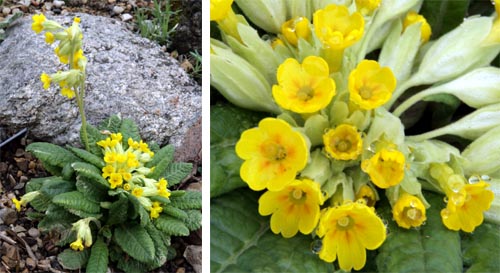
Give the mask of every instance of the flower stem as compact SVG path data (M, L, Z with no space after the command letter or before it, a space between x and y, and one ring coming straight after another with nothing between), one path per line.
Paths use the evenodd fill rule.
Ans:
M86 129L87 125L84 107L85 81L85 73L83 73L82 81L75 92L75 95L82 123L81 128L81 136L85 146L86 151L90 151L90 149L87 131ZM70 70L73 69L73 65L74 51L76 50L72 50L70 55L69 53L69 62Z

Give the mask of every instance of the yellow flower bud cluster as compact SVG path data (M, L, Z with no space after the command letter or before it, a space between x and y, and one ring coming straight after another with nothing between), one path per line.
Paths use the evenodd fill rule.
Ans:
M53 82L58 84L61 90L62 95L70 99L78 95L77 90L83 86L85 78L85 68L87 63L87 59L84 55L82 48L83 35L79 26L80 20L77 16L71 26L65 29L55 21L49 20L42 14L37 14L32 17L32 30L38 34L45 30L45 39L46 43L51 44L59 42L53 51L59 59L61 63L69 65L69 71L59 71L53 74L42 73L40 77L44 89L48 89Z
M164 177L158 180L146 177L154 170L144 165L153 159L154 154L149 148L148 144L142 141L134 141L131 137L127 141L128 148L125 149L122 142L124 136L120 133L113 133L105 139L97 142L97 145L103 149L103 158L106 166L102 168L102 176L108 180L111 189L121 188L137 198L141 204L150 214L150 218L157 218L162 211L161 203L152 201L147 197L156 196L166 198L170 198L170 191L167 189L168 183Z

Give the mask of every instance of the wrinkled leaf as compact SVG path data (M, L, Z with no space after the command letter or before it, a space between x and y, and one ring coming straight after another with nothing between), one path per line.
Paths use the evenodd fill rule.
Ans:
M186 191L185 194L179 197L170 196L172 206L182 209L201 209L201 196L202 198L201 192L193 191Z
M164 173L163 173L165 178L168 182L168 187L179 184L182 180L186 178L192 171L193 167L192 163L178 162L174 162L170 164L169 164Z
M90 253L89 249L84 249L84 251L75 251L71 249L67 249L58 255L58 260L64 268L72 270L75 270L83 268L89 259Z
M173 218L165 216L161 216L154 221L154 222L157 228L162 231L168 235L179 236L185 236L189 235L189 230L186 226L183 221Z
M135 224L127 224L125 225L121 225L115 228L114 237L115 242L127 253L132 257L138 261L147 263L152 261L155 255L155 251L154 244L150 236L144 228L139 225Z
M498 253L500 253L500 229L498 225L484 223L475 229L473 234L464 233L462 245L464 263L468 268L465 272L469 273L492 272L500 272L500 261L498 258Z
M43 164L48 163L49 165L56 166L62 168L68 163L77 161L81 160L69 151L59 146L50 143L38 142L34 142L26 147L26 151L31 153L40 160Z
M108 255L109 255L107 246L102 239L103 238L98 238L92 246L91 251L86 270L87 272L100 273L106 273L108 268Z
M98 203L93 202L89 200L80 192L76 191L66 192L58 195L53 198L53 203L64 207L69 210L73 210L85 212L92 214L100 212L100 207Z

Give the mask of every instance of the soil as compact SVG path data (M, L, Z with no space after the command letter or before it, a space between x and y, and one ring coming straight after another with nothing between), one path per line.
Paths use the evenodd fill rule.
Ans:
M14 208L11 199L15 197L20 198L24 193L24 186L32 178L49 176L40 162L29 153L25 151L25 146L37 139L29 134L20 136L7 143L6 139L17 132L10 132L8 128L2 128L0 138L0 273L9 272L79 272L64 269L57 260L57 255L66 248L57 246L58 234L40 232L37 228L37 223L28 219L27 213L34 211L29 206L18 213ZM52 6L49 11L58 14L69 12L84 12L90 14L112 17L121 20L120 15L126 13L133 15L139 8L153 7L153 0L66 0L64 5L56 9L52 0L24 0L20 1L4 0L0 8L0 22L7 16L18 9L26 14L33 14L37 12L47 12L47 6ZM184 69L189 73L196 62L189 53L195 50L201 54L201 0L185 1L172 1L172 7L180 9L178 21L179 34L173 36L172 45L167 49L173 57L178 59ZM182 189L197 190L201 191L201 120L186 134L184 145L176 151L175 157L177 161L189 162L193 163L193 173L178 186ZM187 246L202 246L201 229L185 237L172 237L172 245L176 250L176 258L167 261L162 267L150 272L168 272L183 273L200 272L201 260L191 260L188 255L184 255ZM135 28L134 19L130 19L129 24L131 31ZM124 8L121 14L116 14L116 7ZM121 272L110 265L110 272ZM201 78L194 78L201 84Z

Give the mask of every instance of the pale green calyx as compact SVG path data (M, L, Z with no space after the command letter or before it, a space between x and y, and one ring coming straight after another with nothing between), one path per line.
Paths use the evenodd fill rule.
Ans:
M240 8L250 21L264 30L268 32L275 33L279 33L282 24L286 21L287 9L285 5L285 0L254 0L250 1L246 0L235 0L239 8Z
M476 174L483 175L483 174L490 175L500 170L500 164L499 166L500 158L500 127L495 127L473 141L470 145L466 147L462 153L462 155L466 160L463 165L464 171L467 175L472 175Z

